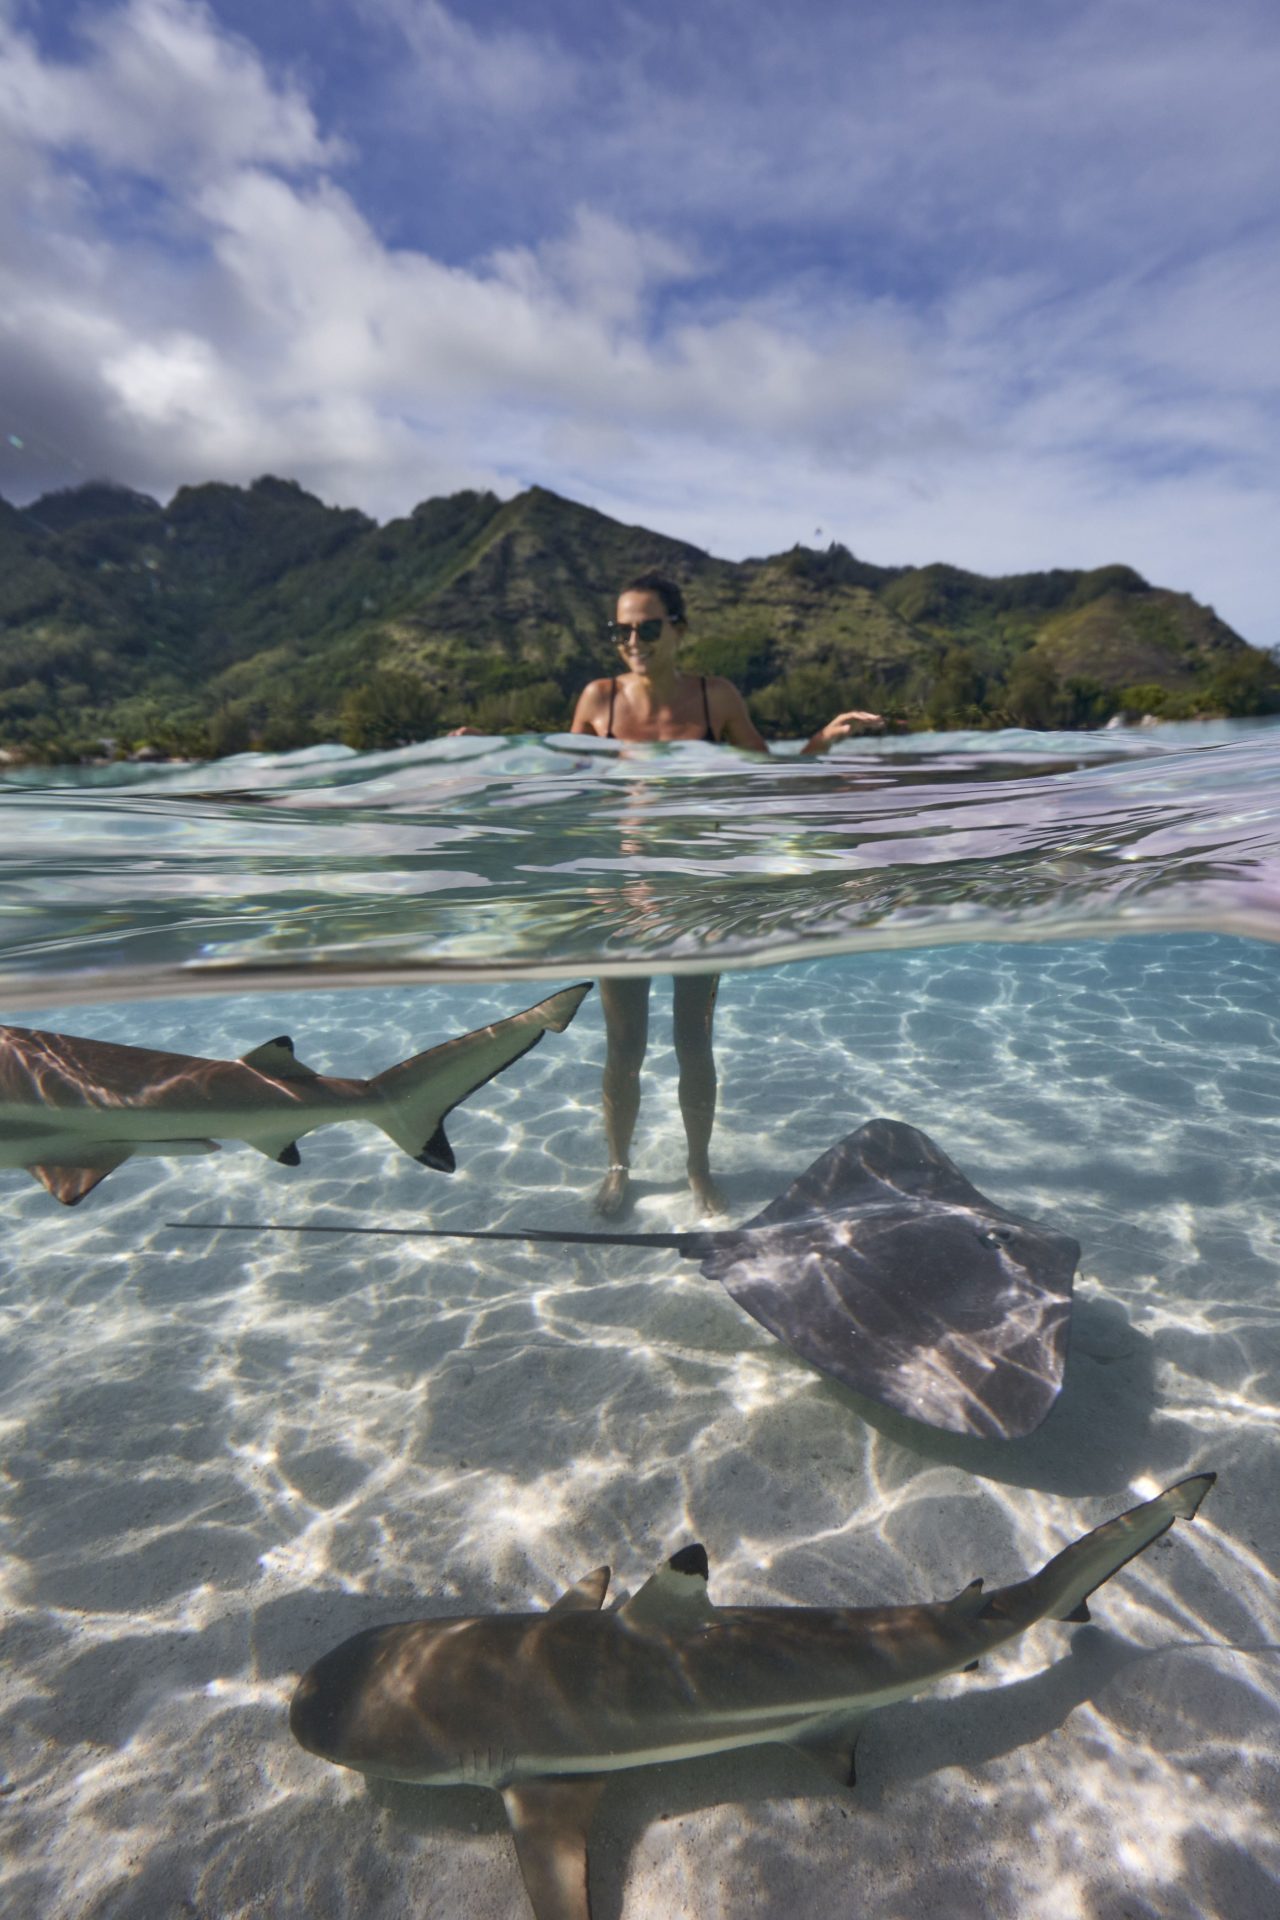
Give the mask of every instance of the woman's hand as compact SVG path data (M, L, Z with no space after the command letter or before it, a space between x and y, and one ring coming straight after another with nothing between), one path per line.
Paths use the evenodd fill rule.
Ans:
M816 755L824 753L839 740L847 738L856 733L883 732L886 724L882 716L873 712L855 709L839 713L813 736L802 750L805 755Z

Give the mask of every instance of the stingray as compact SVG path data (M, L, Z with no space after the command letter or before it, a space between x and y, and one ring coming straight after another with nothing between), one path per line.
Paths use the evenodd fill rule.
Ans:
M796 1355L857 1393L933 1428L970 1437L1014 1439L1039 1427L1060 1392L1067 1350L1073 1280L1081 1249L1073 1238L1007 1211L984 1197L927 1134L903 1122L873 1119L827 1151L764 1210L739 1227L702 1231L627 1234L537 1229L472 1231L236 1223L176 1223L264 1231L331 1232L640 1247L670 1250L692 1261Z

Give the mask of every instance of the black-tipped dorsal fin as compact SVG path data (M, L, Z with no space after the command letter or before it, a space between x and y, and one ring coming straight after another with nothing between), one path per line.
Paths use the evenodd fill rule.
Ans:
M513 1783L502 1790L519 1862L535 1920L591 1920L588 1880L587 1831L604 1782L598 1775L553 1777Z
M970 1583L948 1603L947 1611L962 1618L976 1617L982 1610L985 1603L983 1591L984 1580L980 1577Z
M547 1610L549 1614L586 1610L599 1610L603 1605L611 1577L611 1568L603 1565L584 1576L559 1596Z
M314 1070L297 1060L290 1036L282 1035L259 1046L241 1057L241 1064L274 1079L285 1080L313 1080L319 1077Z
M705 1547L696 1543L678 1550L619 1610L632 1623L656 1628L689 1626L706 1617L712 1609L708 1591L709 1565Z

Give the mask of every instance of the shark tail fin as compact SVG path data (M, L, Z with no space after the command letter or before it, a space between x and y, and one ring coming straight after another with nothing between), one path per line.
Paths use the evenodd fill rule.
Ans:
M1157 1496L1093 1530L1054 1558L1025 1587L1037 1603L1034 1617L1086 1622L1090 1617L1086 1603L1089 1596L1139 1553L1159 1539L1179 1518L1192 1519L1217 1476L1206 1472L1184 1480Z
M518 1014L442 1044L386 1070L368 1082L369 1092L378 1109L367 1116L413 1157L436 1171L452 1173L457 1164L443 1124L452 1109L535 1046L547 1030L561 1032L568 1026L591 985L587 983L564 990Z

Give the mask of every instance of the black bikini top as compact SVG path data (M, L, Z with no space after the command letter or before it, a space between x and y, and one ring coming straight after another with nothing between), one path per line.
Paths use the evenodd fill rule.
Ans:
M718 737L715 732L710 714L707 687L707 677L703 675L699 677L704 712L705 730L704 738L707 743L718 744ZM615 738L613 731L613 720L617 689L617 677L612 677L610 683L610 694L607 731L605 737L611 739Z

